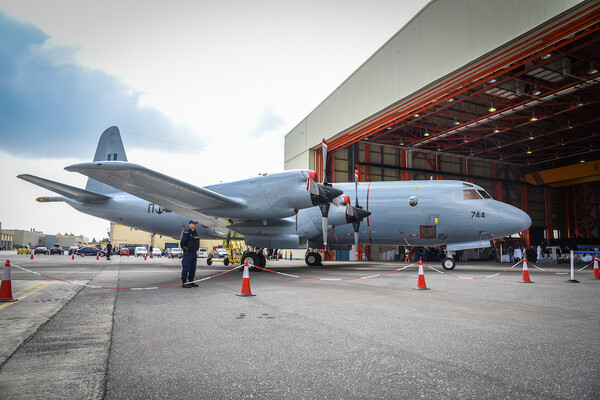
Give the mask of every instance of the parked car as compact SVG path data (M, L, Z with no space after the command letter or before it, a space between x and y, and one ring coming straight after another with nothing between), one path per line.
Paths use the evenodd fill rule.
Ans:
M169 258L182 258L183 256L183 250L180 248L171 248L169 249L167 254Z
M130 254L129 249L125 247L124 247L120 249L119 254L121 256L129 256Z
M23 246L18 247L17 252L17 254L25 254L29 255L31 252L31 250L29 246L27 245Z
M155 257L161 257L162 255L162 251L158 248L153 248L152 252L152 256Z
M34 249L34 253L35 255L42 254L46 255L50 254L50 251L45 247L41 246Z
M106 252L95 247L91 247L87 246L89 247L84 247L80 248L77 252L77 255L84 257L85 256L94 256L98 255L103 257L106 256Z
M136 257L141 256L147 256L148 253L146 248L144 247L136 247L134 251L134 254Z
M52 255L64 255L64 249L57 244L55 244L53 248L50 249L49 254Z
M197 253L198 258L208 258L208 249L206 248L199 248L198 252Z
M79 247L77 246L70 246L68 250L68 255L78 254L77 253L77 252L79 249Z
M213 258L227 258L228 256L226 249L222 248L216 248L218 249L214 249L210 254L210 257Z

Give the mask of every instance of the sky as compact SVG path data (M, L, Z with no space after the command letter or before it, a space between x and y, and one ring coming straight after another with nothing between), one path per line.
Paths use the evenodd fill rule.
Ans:
M87 177L65 171L64 166L92 160L100 134L113 124L119 127L129 161L199 186L248 178L259 174L284 170L284 136L316 107L426 5L429 0L277 0L176 0L167 2L160 0L0 0L0 221L3 229L34 229L50 234L70 232L93 238L106 237L110 222L77 212L64 203L37 203L34 198L55 194L16 178L18 174L26 173L84 188Z

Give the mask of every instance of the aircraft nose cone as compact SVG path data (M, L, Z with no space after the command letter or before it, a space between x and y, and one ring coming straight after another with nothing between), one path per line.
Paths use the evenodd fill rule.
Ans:
M531 217L527 213L520 209L516 207L508 205L507 209L504 216L507 226L510 226L510 229L513 230L513 233L525 231L531 226L532 222Z
M497 237L510 235L527 230L531 226L532 221L529 215L522 210L518 208L508 204L500 202L497 202L494 207L498 213L496 214L499 218L493 221L494 226L492 229L495 233Z

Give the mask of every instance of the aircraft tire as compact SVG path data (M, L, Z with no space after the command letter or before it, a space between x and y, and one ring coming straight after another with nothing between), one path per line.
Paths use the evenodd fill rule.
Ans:
M206 262L208 266L209 264L209 267L212 263L212 259L209 257Z
M315 252L309 252L305 257L305 261L308 266L315 266L320 264L322 260L319 254Z
M255 270L254 266L261 266L260 261L259 255L255 252L248 252L244 253L241 260L241 264L245 266L245 261L248 260L252 265L249 266L251 270Z
M449 257L442 259L442 267L446 270L452 270L455 268L456 264L453 258Z
M261 268L265 268L267 263L266 258L262 252L258 254L259 261L259 265Z

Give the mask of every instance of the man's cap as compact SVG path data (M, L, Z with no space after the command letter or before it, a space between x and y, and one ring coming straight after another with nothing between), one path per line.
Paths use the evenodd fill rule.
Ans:
M199 221L191 220L190 220L188 224L197 224L198 222Z

